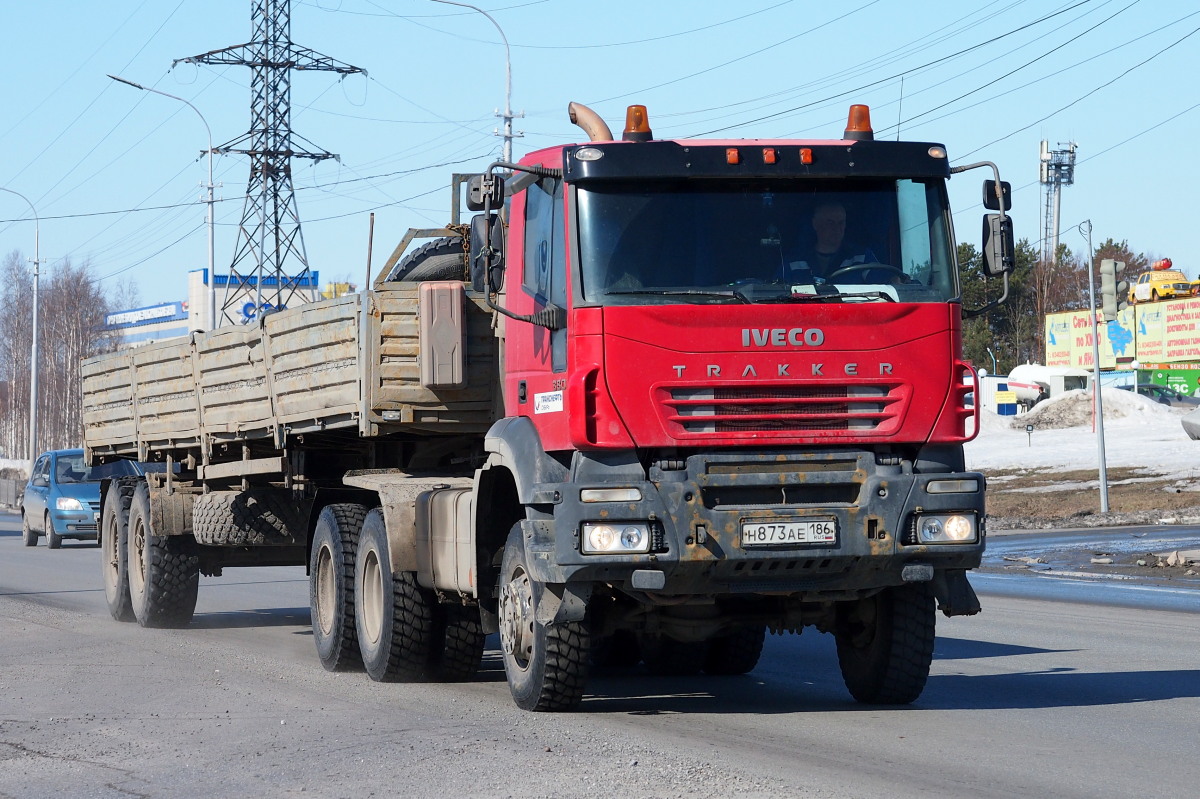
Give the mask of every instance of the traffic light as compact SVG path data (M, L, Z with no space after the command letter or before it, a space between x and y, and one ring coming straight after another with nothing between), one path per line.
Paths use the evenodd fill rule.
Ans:
M1114 321L1120 311L1127 307L1128 291L1128 282L1119 278L1126 268L1125 262L1118 261L1111 259L1102 259L1100 265L1102 308L1104 321Z

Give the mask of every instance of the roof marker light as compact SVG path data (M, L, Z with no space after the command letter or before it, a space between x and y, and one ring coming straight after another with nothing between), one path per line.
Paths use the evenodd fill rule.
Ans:
M728 164L736 165L740 163L740 154L737 148L729 147L731 148L726 148L726 160Z
M767 147L762 149L763 160L764 164L775 164L777 160L777 154L775 148Z
M871 124L869 106L861 104L854 104L850 106L847 125L843 137L848 140L865 141L874 141L874 136Z
M629 105L627 109L626 125L622 135L623 140L639 142L650 141L653 136L648 120L646 105Z
M807 165L813 163L813 153L811 148L800 148L800 163Z

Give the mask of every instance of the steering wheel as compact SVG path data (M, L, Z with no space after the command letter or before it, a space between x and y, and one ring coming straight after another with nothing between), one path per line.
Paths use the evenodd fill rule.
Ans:
M826 277L826 282L831 283L835 282L838 277L852 272L873 270L877 269L889 271L889 279L894 278L906 279L907 277L901 269L891 265L877 262L869 262L867 263L853 264L841 267L835 270Z

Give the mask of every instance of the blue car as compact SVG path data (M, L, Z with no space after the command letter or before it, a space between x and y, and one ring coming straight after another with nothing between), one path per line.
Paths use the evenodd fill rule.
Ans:
M107 478L138 475L142 473L137 462L121 460L91 467L85 467L83 449L45 451L36 461L31 476L25 488L21 508L24 546L36 546L39 535L46 535L48 548L59 549L64 538L96 540L97 536L100 504L100 480Z

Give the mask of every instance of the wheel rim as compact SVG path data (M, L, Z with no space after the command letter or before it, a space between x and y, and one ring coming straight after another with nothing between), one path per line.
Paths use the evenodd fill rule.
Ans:
M366 553L363 567L362 582L359 588L362 598L362 612L363 630L372 644L378 643L382 634L384 593L383 588L383 577L377 550L372 548Z
M145 580L145 574L144 553L146 544L145 526L140 516L128 532L131 548L128 569L131 592L139 595L144 592Z
M528 668L532 656L534 627L533 600L530 579L523 569L517 569L512 578L505 586L500 599L501 621L501 640L503 649L521 670Z
M328 547L323 546L318 550L316 570L317 604L317 620L322 633L327 636L332 633L334 621L334 609L336 593L336 582L333 570L332 554Z

